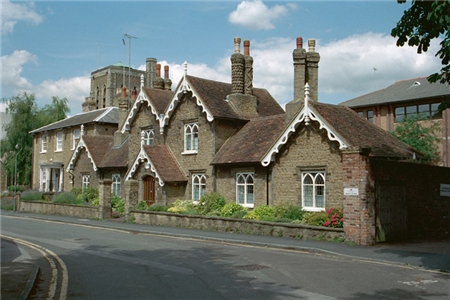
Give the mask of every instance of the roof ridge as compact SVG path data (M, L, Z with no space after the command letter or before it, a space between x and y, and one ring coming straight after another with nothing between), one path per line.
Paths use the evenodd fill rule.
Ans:
M105 116L116 107L108 107L110 108L106 108L105 112L104 112L99 116L92 121L97 122L100 120Z

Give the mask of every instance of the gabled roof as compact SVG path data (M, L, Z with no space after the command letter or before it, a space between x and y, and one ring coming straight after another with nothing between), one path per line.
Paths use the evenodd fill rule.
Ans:
M127 167L128 163L128 139L119 147L113 147L114 143L114 136L82 135L73 153L68 165L67 170L73 169L76 161L77 160L82 149L85 149L93 167L94 171L96 171L100 168L120 168Z
M30 132L32 134L47 131L60 129L84 124L93 123L105 123L118 124L118 108L114 107L110 107L108 108L100 109L78 114L74 116L53 123L34 130Z
M384 89L379 90L368 94L357 97L339 104L349 107L360 107L383 104L384 103L391 103L407 101L412 101L427 98L435 98L450 95L450 84L433 83L429 83L426 77L420 77L406 80L398 81Z
M145 87L142 84L140 91L121 129L121 132L124 133L125 131L130 129L131 124L136 116L141 106L145 103L150 108L153 115L155 115L157 121L160 121L164 118L161 118L168 104L172 98L175 93L171 91Z
M273 161L274 157L287 142L291 134L296 131L300 124L307 126L313 122L318 122L319 128L325 130L330 141L336 141L341 149L353 148L360 149L369 148L371 156L403 158L412 158L416 150L375 125L362 118L356 112L345 106L327 104L309 101L309 84L305 88L305 102L303 106L293 119L289 122L261 160L262 166L267 166Z
M231 84L201 78L188 75L185 75L178 85L174 95L169 104L165 112L165 123L166 125L177 104L186 92L191 92L196 99L198 105L206 115L207 120L211 122L216 118L220 118L248 120L248 116L239 113L234 110L227 100L227 96L231 94ZM269 93L264 89L253 88L253 95L258 99L258 107L257 105L258 116L266 116L284 113L283 109Z
M131 165L126 175L125 180L131 179L140 164L145 162L145 168L150 169L158 180L160 186L163 186L167 182L186 182L187 178L176 161L175 158L166 145L157 145L151 146L145 145L141 145L141 149L135 160Z
M273 144L284 128L285 114L279 114L279 115L257 118L251 120L247 123L237 132L233 136L228 139L216 154L212 162L213 165L226 164L249 163L260 163L263 156Z

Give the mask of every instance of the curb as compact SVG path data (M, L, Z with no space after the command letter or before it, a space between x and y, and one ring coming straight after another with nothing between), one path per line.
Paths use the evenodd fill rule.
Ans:
M20 300L27 300L30 295L34 285L36 281L37 276L39 271L39 266L37 265L33 265L33 266L26 284L25 287L19 297Z

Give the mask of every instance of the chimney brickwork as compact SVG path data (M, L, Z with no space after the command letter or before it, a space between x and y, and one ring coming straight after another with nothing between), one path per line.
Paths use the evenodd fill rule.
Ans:
M164 88L164 80L165 79L161 78L161 64L156 64L156 77L154 79L154 88L163 90Z
M114 134L114 146L120 146L126 138L128 135L128 133L122 133L120 129L123 125L128 114L129 100L127 96L126 88L122 86L121 96L118 100L118 126L119 130L115 131Z
M165 66L164 67L164 89L167 90L171 90L172 82L169 77L169 66L167 65Z
M255 96L253 96L253 59L250 55L250 41L244 41L244 55L240 53L240 45L241 39L237 36L234 40L235 51L231 57L231 69L232 84L231 93L227 98L232 105L234 109L238 112L250 115L257 115L257 100Z
M147 87L153 88L154 86L154 79L156 76L156 62L157 62L156 58L147 58L146 61L146 73L147 73L145 85Z

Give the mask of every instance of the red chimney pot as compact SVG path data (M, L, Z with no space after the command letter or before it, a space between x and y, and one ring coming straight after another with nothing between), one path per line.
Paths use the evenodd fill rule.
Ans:
M299 49L303 48L303 38L301 37L297 37L296 41L297 45L297 49Z
M244 55L248 56L249 54L250 56L250 42L249 40L245 40L244 43Z

